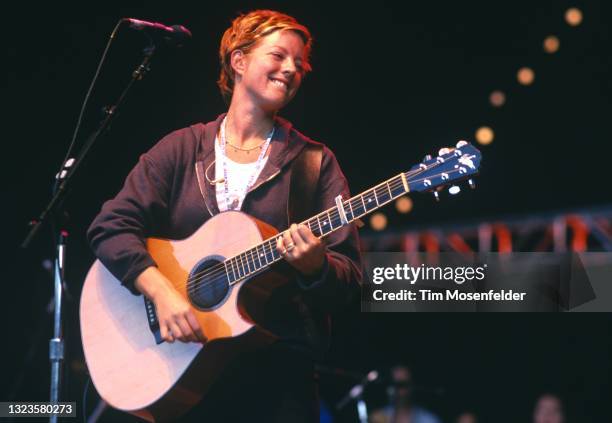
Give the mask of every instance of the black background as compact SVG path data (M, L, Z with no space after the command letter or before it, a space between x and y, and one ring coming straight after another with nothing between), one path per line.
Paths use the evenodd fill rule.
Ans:
M350 2L235 2L120 7L104 2L73 7L22 5L6 11L3 28L5 81L3 219L6 238L3 258L5 353L1 399L46 400L48 388L47 342L52 318L44 312L52 292L52 280L40 263L53 255L51 232L44 232L27 252L17 248L27 231L27 221L38 213L49 199L52 180L67 147L87 88L111 30L121 16L185 25L193 32L193 43L180 50L163 52L155 57L151 73L134 87L109 136L98 143L67 204L71 216L68 279L73 301L67 303L66 334L69 349L66 398L79 401L85 377L79 341L76 306L83 277L93 258L84 240L84 231L104 200L115 194L138 156L169 131L199 121L210 121L225 109L215 83L218 73L217 49L221 35L237 12L270 7L296 16L314 33L313 69L293 103L281 113L307 135L332 147L355 193L410 167L428 153L462 139L473 141L476 128L486 124L496 130L493 144L481 148L484 158L478 189L435 205L431 198L414 195L415 210L406 217L387 207L390 230L512 215L604 206L612 203L607 175L611 136L611 72L610 6L602 1L534 1L518 0L499 2L376 2L368 6ZM417 382L427 387L444 387L445 395L418 393L418 399L450 422L462 409L473 408L484 421L505 422L528 421L536 395L549 389L562 394L572 421L609 421L609 407L612 346L609 315L501 314L497 315L361 314L356 310L339 316L334 344L327 365L362 371L381 369L397 361L411 362ZM123 29L115 40L86 114L80 142L100 118L99 109L117 98L141 57L142 35ZM321 375L321 398L333 404L350 386L350 381ZM569 6L578 6L585 16L581 26L569 27L562 17ZM527 88L516 83L516 71L524 65L535 69L535 83ZM542 40L552 33L561 39L560 51L552 56L542 51ZM494 88L504 90L508 102L500 109L491 108L487 97ZM379 405L384 397L382 385L371 388L371 405ZM111 410L104 418L125 418Z

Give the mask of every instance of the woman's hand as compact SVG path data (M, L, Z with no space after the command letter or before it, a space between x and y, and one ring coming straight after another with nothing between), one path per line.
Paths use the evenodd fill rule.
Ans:
M325 247L322 241L313 234L307 226L292 224L290 228L282 234L284 235L278 239L276 248L279 253L294 267L301 273L306 276L312 276L318 274L323 268L325 261Z
M155 306L157 316L160 328L161 336L165 341L171 343L178 339L183 342L206 342L206 338L202 330L188 301L182 297L167 278L155 267L148 267L136 280L136 288L152 300Z

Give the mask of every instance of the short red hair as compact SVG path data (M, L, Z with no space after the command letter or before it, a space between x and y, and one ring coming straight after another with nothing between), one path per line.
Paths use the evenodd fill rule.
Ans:
M309 58L312 46L312 38L309 30L294 18L288 15L273 10L257 10L241 15L234 19L231 26L225 31L220 44L219 54L221 67L220 76L217 82L222 95L226 102L230 102L233 92L235 74L231 64L231 53L238 49L247 54L256 46L258 40L274 32L288 30L296 32L303 40L305 47L305 52L302 66L305 72L309 72L311 68Z

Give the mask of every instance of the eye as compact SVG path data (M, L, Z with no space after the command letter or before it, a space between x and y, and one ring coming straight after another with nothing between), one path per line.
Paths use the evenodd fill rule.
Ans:
M283 54L277 52L273 52L272 54L271 52L271 55L278 59L282 59L281 60L284 58Z

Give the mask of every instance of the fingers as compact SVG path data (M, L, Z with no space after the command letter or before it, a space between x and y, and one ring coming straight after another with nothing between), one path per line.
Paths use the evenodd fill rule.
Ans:
M293 256L298 255L298 256L305 252L312 246L320 242L312 233L309 228L301 224L300 225L292 224L288 230L284 232L282 238L284 246ZM292 251L294 247L297 251Z
M207 342L207 339L196 318L190 310L184 316L176 317L165 325L160 325L161 337L167 342L172 343L177 339L183 342Z
M192 329L185 316L181 316L176 319L176 324L180 327L182 336L179 336L179 340L183 342L197 342L198 340Z
M172 343L175 339L177 339L183 342L183 336L182 332L180 328L176 323L172 321L168 323L169 330L171 335L170 335L173 339Z
M310 229L306 226L304 225L300 225L298 226L297 227L297 231L306 244L315 244L319 242L321 241L316 237L314 235Z
M160 330L161 338L165 341L170 343L174 343L174 338L171 333L169 328L165 324L161 324L163 325L160 325Z
M199 323L196 318L192 312L187 313L187 321L192 329L198 341L202 342L203 343L207 341L207 339L204 334L203 330L201 328Z
M278 252L293 266L299 271L304 274L312 274L317 272L323 264L325 259L325 253L323 245L320 239L316 238L309 228L304 225L296 225L294 224L278 238L276 247Z

